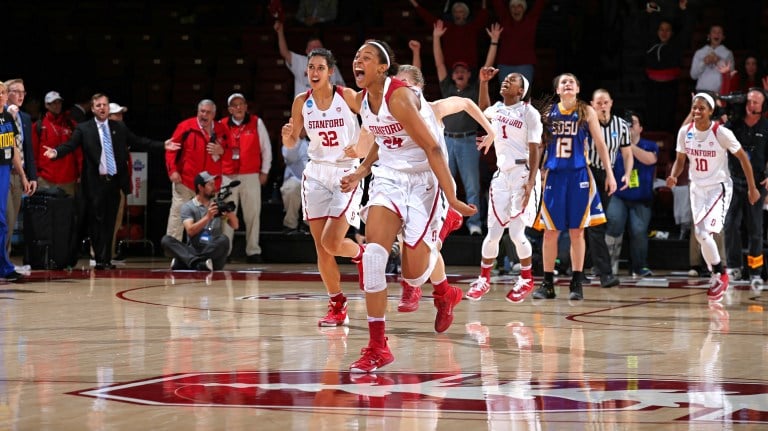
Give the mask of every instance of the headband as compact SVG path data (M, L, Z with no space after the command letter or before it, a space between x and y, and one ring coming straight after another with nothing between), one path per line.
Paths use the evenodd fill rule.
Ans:
M388 68L391 66L390 59L388 54L385 48L379 43L375 41L369 41L368 44L374 45L382 51L386 59L386 63Z
M524 100L529 91L529 82L525 77L524 75L520 74L520 76L523 82L524 86L524 93L522 97Z
M715 109L715 104L714 99L710 95L706 93L701 92L694 95L693 99L699 97L705 100L709 105L711 109Z

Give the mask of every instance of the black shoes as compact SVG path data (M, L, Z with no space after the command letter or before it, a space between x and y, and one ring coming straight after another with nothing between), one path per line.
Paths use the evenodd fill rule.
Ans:
M569 297L570 300L582 300L583 298L582 282L579 280L571 280L569 287L570 292ZM618 285L618 280L616 280L616 281ZM602 286L605 287L607 286Z
M209 258L198 262L196 263L195 268L198 271L205 271L212 272L213 270L213 266L212 259Z
M536 289L533 293L533 298L538 299L554 299L556 296L554 284L551 282L543 281L539 288Z
M6 281L15 283L23 281L24 277L23 275L19 273L14 270L10 273L5 276L4 278Z
M607 275L601 275L600 277L600 281L601 287L606 288L617 286L620 284L620 280L615 275L611 274Z
M97 270L109 270L114 269L117 267L113 264L109 263L96 263L95 268Z
M248 255L246 259L247 263L264 263L260 254L254 254L252 255Z

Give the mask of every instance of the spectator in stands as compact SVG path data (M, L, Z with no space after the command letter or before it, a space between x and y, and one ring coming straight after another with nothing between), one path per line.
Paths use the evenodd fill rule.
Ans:
M477 69L479 58L478 47L481 35L489 16L486 6L486 0L482 0L480 9L470 22L470 10L465 2L455 2L451 8L451 20L444 21L446 32L442 40L442 44L445 64L452 65L457 62L463 61L467 63L472 70ZM418 14L432 29L438 19L415 0L409 0ZM414 66L420 67L420 65L414 64Z
M296 20L308 27L324 26L333 23L336 19L338 8L338 0L299 0L298 9L295 16Z
M626 179L633 170L633 152L630 142L630 125L622 118L612 113L613 101L608 91L604 89L598 89L593 92L591 105L596 113L602 136L608 150L610 166L604 164L595 146L589 146L590 169L594 178L604 211L609 207L612 197L606 192L606 184L607 172L613 170L616 163L619 159L618 154L622 155L621 159L624 166L621 170L626 175L617 178L622 178L624 185L620 189L626 189L628 183ZM607 224L600 224L586 228L589 249L595 271L599 273L601 287L608 288L618 285L619 281L613 272L611 264L611 258L606 241L606 234ZM606 218L611 217L606 213Z
M641 277L653 275L647 264L648 246L648 228L651 220L653 200L653 185L655 174L655 167L658 157L658 147L656 142L647 139L641 138L643 128L639 115L631 111L626 119L631 120L630 133L631 152L634 159L633 170L629 177L629 187L625 189L616 191L611 197L606 209L607 226L605 240L609 250L614 275L618 273L618 260L621 250L625 228L629 229L631 270L632 274ZM621 178L625 176L625 166L621 151L617 153L616 162L613 169L615 178Z
M746 93L750 88L768 87L768 79L758 59L758 56L754 54L748 54L740 65L734 69L731 63L725 62L719 67L722 77L722 83L720 91L720 95L728 95L734 92Z
M443 117L445 139L448 152L450 171L454 178L460 177L465 191L467 203L479 208L480 202L480 185L479 172L480 154L476 147L477 123L466 111ZM459 61L451 65L452 72L449 77L442 51L441 38L448 30L442 21L436 21L433 32L433 51L438 77L443 98L454 96L466 97L477 103L479 98L479 84L477 80L472 79L472 72L467 62ZM483 67L492 67L495 58L499 39L502 29L498 24L494 24L491 28L486 30L492 41ZM467 227L471 235L482 235L482 216L478 211L467 220Z
M733 53L722 43L725 37L722 26L718 25L711 25L707 40L708 44L697 50L694 55L692 60L690 74L691 78L696 80L695 89L697 93L705 91L719 93L722 85L722 77L719 67L728 64L733 64L734 60Z
M539 20L548 0L535 0L530 11L526 0L510 0L506 6L503 0L492 0L492 3L501 24L505 30L499 43L497 62L499 71L498 76L501 83L510 73L517 72L523 74L529 82L533 82L535 65L537 61L536 56L536 33Z
M748 182L737 158L732 155L728 155L728 166L733 184L733 196L725 220L726 262L728 270L741 272L743 266L742 227L746 233L748 254L747 259L748 275L753 288L758 289L762 284L761 274L763 267L763 202L767 194L766 163L768 159L768 121L763 115L766 108L766 94L762 89L754 88L748 91L744 115L734 117L725 126L731 130L748 156L752 166L755 185L759 183L760 199L756 202L748 202ZM733 274L735 279L740 279L739 274Z
M278 37L278 43L280 54L283 58L286 65L294 76L294 96L308 91L311 87L307 75L308 56L311 51L317 48L323 48L323 44L319 38L310 38L307 42L305 51L305 55L299 54L289 50L284 33L283 23L279 21L275 21L274 28ZM337 85L346 86L341 73L337 72L332 75L331 82Z
M26 93L23 79L11 79L5 81L8 91L7 109L13 116L19 132L16 139L16 145L20 155L23 168L30 185L28 194L34 194L37 188L37 174L32 143L31 117L22 108ZM22 184L20 173L13 168L12 172L6 212L6 218L9 234L6 239L5 246L10 254L12 235L21 206L22 195L26 189Z
M646 112L644 126L647 130L673 132L677 127L675 116L676 111L679 82L682 73L681 66L683 50L688 46L692 24L692 16L687 7L687 0L679 0L679 6L671 19L665 19L656 8L646 7L646 14L648 18L649 28L653 28L655 36L650 47L646 52L645 59L645 71L647 79L646 92Z
M217 177L217 187L221 185L219 176L222 171L221 157L224 152L224 143L227 138L227 130L224 125L215 121L216 105L212 100L204 99L198 103L197 115L180 122L172 136L171 141L180 145L180 150L166 150L166 167L172 187L172 198L166 233L178 240L182 240L183 226L180 217L181 206L195 196L194 179L198 172L206 171Z
M261 188L267 181L272 162L272 150L269 135L262 119L248 112L248 107L244 94L234 93L227 98L229 116L218 121L226 130L227 136L225 150L222 159L223 184L229 184L235 181L240 181L240 185L231 189L232 194L230 198L242 211L246 232L245 254L248 263L262 263L260 242ZM234 231L230 224L222 228L233 246Z
M289 148L286 146L282 146L282 153L285 164L283 183L280 189L285 215L283 219L283 225L286 229L284 233L289 234L306 233L302 228L304 224L300 222L301 198L301 186L302 176L308 160L308 141L305 139L300 139L296 146Z
M32 130L32 147L38 173L38 186L43 187L59 187L71 196L75 195L82 165L82 149L78 148L75 152L56 160L51 160L43 156L46 147L55 147L69 139L73 132L76 124L66 113L62 112L63 105L62 98L57 91L49 91L44 98L45 107L47 111L41 119L34 123Z
M239 221L235 211L222 213L219 209L214 198L217 192L216 177L206 171L202 171L194 177L195 196L181 206L181 218L188 240L184 243L170 235L165 235L160 242L167 256L172 257L171 270L191 269L201 271L223 270L230 247L230 240L222 233L222 226L225 222L234 229L238 228Z

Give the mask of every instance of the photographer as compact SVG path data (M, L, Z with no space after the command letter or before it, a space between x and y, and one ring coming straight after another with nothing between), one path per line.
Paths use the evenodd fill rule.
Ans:
M238 229L238 220L235 209L230 203L224 204L223 198L217 197L215 185L216 177L203 170L193 179L196 193L195 197L181 206L181 219L188 238L186 244L169 235L165 235L162 239L161 244L166 254L173 258L171 270L183 269L206 270L210 271L223 269L230 246L229 240L222 232L222 218L234 229Z
M754 204L750 204L747 199L747 184L744 172L735 157L729 154L729 168L733 183L733 196L725 221L725 232L727 267L734 272L734 280L739 278L743 266L742 243L742 226L746 231L748 251L747 266L750 283L755 290L760 289L762 284L761 274L763 265L763 249L762 245L763 231L763 202L766 196L766 163L768 159L768 121L763 116L766 105L766 95L760 88L751 88L746 95L746 104L740 110L739 115L730 118L726 126L731 130L749 156L756 184L763 186L758 188L762 197ZM735 99L735 103L741 102Z

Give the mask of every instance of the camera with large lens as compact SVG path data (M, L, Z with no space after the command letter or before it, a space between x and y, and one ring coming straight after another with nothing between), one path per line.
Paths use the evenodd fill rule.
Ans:
M733 120L741 118L743 115L747 98L747 94L743 92L732 92L731 94L718 96L718 99L725 102L725 106L717 108L713 116L718 117L723 115L727 116L729 120Z
M231 189L237 187L240 183L240 181L233 181L227 185L221 187L214 200L217 206L219 214L224 214L235 211L237 207L235 203L231 201L225 201L232 193Z

